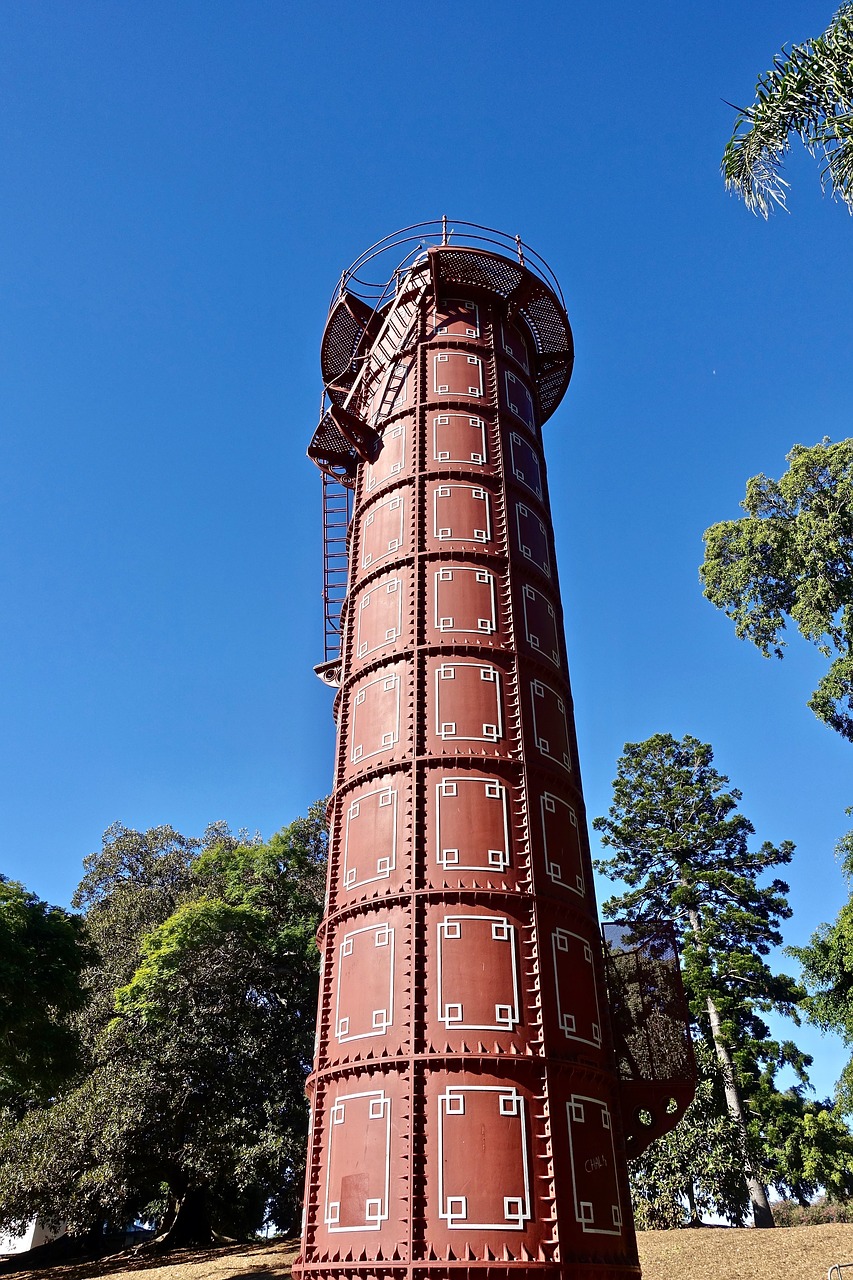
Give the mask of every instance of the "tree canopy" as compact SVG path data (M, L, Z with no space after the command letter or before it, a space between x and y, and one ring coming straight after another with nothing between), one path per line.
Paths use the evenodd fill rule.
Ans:
M793 135L799 138L811 154L822 156L821 182L825 190L844 201L853 214L853 4L845 3L836 13L824 34L775 55L772 68L757 79L755 103L740 111L721 163L727 188L742 197L750 210L767 218L774 205L785 207L788 184L780 174Z
M782 657L786 642L784 634L788 620L832 662L808 703L819 719L853 742L853 438L834 444L826 439L811 448L796 444L787 457L789 468L779 481L760 475L749 479L743 504L747 516L713 525L705 533L705 559L700 571L705 596L733 620L739 637L751 640L764 655Z
M801 1175L786 1161L784 1145L777 1142L772 1162L761 1157L768 1149L771 1116L781 1114L780 1093L774 1084L777 1070L787 1063L804 1082L810 1060L791 1043L773 1040L762 1015L772 1010L795 1016L802 992L790 977L772 971L766 957L782 940L780 923L791 915L784 881L760 882L767 872L790 861L794 846L789 842L751 847L754 825L737 809L741 796L713 766L713 749L688 735L679 741L668 734L658 734L643 742L626 744L618 765L609 815L593 820L612 856L597 863L598 869L627 885L604 904L605 913L633 923L671 918L678 930L687 994L699 1028L716 1054L728 1110L739 1132L741 1173L757 1225L773 1225L765 1182L788 1186ZM737 1198L727 1197L733 1214L738 1214Z
M83 859L84 874L72 898L72 905L84 913L87 929L100 958L86 976L92 999L86 1017L95 1028L114 1016L114 988L130 980L136 968L142 939L166 919L190 890L193 865L203 848L216 843L216 837L223 834L219 828L211 829L204 838L186 837L165 825L140 832L115 823L103 835L102 848Z
M0 1107L7 1106L18 1112L38 1101L44 1101L77 1069L80 1041L72 1016L81 1009L87 998L81 975L94 956L81 918L42 901L19 884L0 876Z
M809 1019L825 1031L834 1031L841 1035L847 1046L853 1049L853 895L841 908L834 923L822 925L812 936L807 946L788 948L803 966L803 977L809 991L806 1007ZM853 1114L853 1055L843 1070L837 1091L840 1104L847 1113ZM848 882L853 886L853 833L848 833L839 843L839 852Z
M284 1229L295 1223L302 1192L307 1114L303 1083L312 1057L319 959L315 941L325 879L326 829L323 806L319 804L265 844L239 840L219 824L198 841L162 827L143 834L114 826L106 834L102 851L86 860L86 872L77 896L103 949L88 975L94 998L81 1023L90 1061L71 1086L15 1123L0 1124L0 1222L20 1225L34 1214L71 1223L78 1231L152 1217L170 1229L171 1243L209 1240L213 1232L246 1234L259 1227L268 1213Z

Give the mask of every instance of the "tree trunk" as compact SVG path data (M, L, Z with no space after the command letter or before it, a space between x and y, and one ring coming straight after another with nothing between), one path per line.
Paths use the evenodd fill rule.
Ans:
M213 1243L214 1235L210 1212L209 1200L206 1188L189 1188L181 1200L174 1220L167 1234L170 1247L204 1246Z
M706 1003L715 1050L723 1078L725 1095L728 1111L738 1125L743 1145L744 1157L744 1178L752 1209L755 1228L769 1228L775 1225L765 1186L752 1167L749 1149L747 1124L730 1050L723 1037L719 1012L711 996L706 996ZM701 944L701 930L698 912L694 909L688 909L688 915L694 935ZM682 886L687 887L682 877Z
M696 1207L695 1198L695 1190L692 1177L687 1180L686 1194L688 1201L690 1217L690 1226L701 1226L701 1221Z
M156 1235L161 1236L166 1235L170 1229L177 1215L180 1202L178 1197L170 1193L166 1210L165 1210L161 1221L156 1224L157 1228Z
M723 1038L718 1010L712 998L707 995L706 1002L716 1052L723 1078L727 1107L738 1126L744 1146L745 1163L744 1177L752 1207L755 1228L767 1228L775 1226L765 1186L752 1167L748 1149L748 1134L743 1105L736 1079L734 1066L729 1049Z
M144 1254L167 1252L172 1249L211 1246L218 1238L212 1227L209 1200L206 1188L188 1188L176 1204L176 1211L167 1215L168 1226L152 1239L136 1247L134 1253Z

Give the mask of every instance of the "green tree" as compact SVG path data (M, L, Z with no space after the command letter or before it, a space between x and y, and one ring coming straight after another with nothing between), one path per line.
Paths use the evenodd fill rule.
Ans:
M774 57L773 68L758 78L755 102L738 115L732 136L725 149L721 167L727 188L742 197L750 210L767 218L774 204L785 207L787 185L780 172L792 136L798 136L811 154L823 156L821 179L824 189L843 200L853 213L853 4L847 3L840 7L824 33Z
M760 1015L773 1009L794 1016L801 993L790 978L772 972L765 958L772 946L781 943L780 921L790 917L786 883L776 879L763 886L757 881L767 870L790 861L794 846L788 841L777 847L765 842L757 851L749 848L753 824L736 809L741 796L713 766L712 748L687 735L680 741L661 733L643 742L626 745L618 764L609 816L596 818L593 825L614 855L597 863L598 869L627 884L627 889L604 903L605 913L630 922L671 919L676 924L683 961L685 985L693 1014L715 1051L722 1076L727 1108L738 1129L742 1146L742 1172L757 1227L774 1225L758 1155L762 1133L749 1105L759 1092L761 1081L787 1062L802 1076L809 1061L790 1043L773 1042Z
M144 834L112 828L102 854L89 860L80 893L101 934L108 935L113 904L118 928L108 963L92 975L102 1016L86 1020L92 1069L53 1102L0 1131L0 1221L19 1222L38 1212L50 1219L64 1218L81 1231L142 1216L157 1216L171 1244L209 1240L215 1232L244 1234L259 1226L269 1205L279 1226L292 1226L301 1196L307 1116L303 1085L312 1050L319 959L314 938L321 910L327 835L322 804L264 844L240 842L219 826L200 841L189 841L166 828ZM143 895L137 912L128 881Z
M697 1066L697 1085L694 1100L676 1127L655 1141L638 1157L630 1161L629 1174L635 1221L640 1230L669 1229L685 1225L699 1225L704 1214L723 1216L733 1225L742 1225L750 1204L743 1176L744 1156L741 1128L727 1109L722 1075L713 1051L700 1036L694 1043Z
M190 891L193 882L192 869L203 848L215 844L218 836L230 837L218 827L211 828L204 838L186 837L165 825L140 832L115 823L104 834L101 848L83 860L84 874L73 896L71 905L84 912L88 931L97 948L101 961L90 969L87 977L92 997L86 1018L95 1031L114 1014L114 990L130 980L137 966L141 942L148 932L163 923Z
M806 1099L802 1084L783 1090L776 1089L771 1080L763 1079L759 1093L750 1099L750 1103L761 1119L762 1156L769 1180L783 1197L796 1199L802 1205L808 1204L821 1189L832 1200L843 1201L853 1196L853 1134L845 1123L840 1109L829 1100Z
M796 445L788 456L789 469L778 482L761 475L749 480L744 504L748 516L712 526L705 534L706 552L701 574L707 597L734 620L738 636L752 640L765 656L782 656L787 618L832 662L808 703L817 717L849 741L853 741L853 438L833 444L827 439L812 447ZM838 1031L849 1045L853 1045L853 896L832 924L823 924L806 947L788 949L801 963L809 995L803 1006L808 1019L826 1031ZM838 1082L838 1098L845 1111L853 1113L853 1057ZM837 846L847 880L853 883L853 834L849 832Z
M0 1105L19 1111L48 1097L77 1069L80 1043L72 1016L82 1008L87 998L81 975L94 956L81 918L42 901L19 884L0 876Z
M733 1225L742 1225L750 1206L743 1177L744 1157L742 1133L726 1105L724 1082L714 1051L700 1035L694 1042L698 1072L696 1096L676 1128L651 1144L642 1155L630 1162L629 1172L635 1218L640 1229L667 1229L684 1225L700 1225L703 1215L714 1214L725 1218ZM832 1199L843 1200L853 1195L853 1135L830 1102L805 1099L802 1086L779 1090L765 1080L759 1101L749 1099L750 1108L761 1116L761 1147L755 1154L762 1174L781 1194L805 1205L823 1188Z
M822 721L853 742L853 438L834 444L826 439L813 447L795 446L787 457L789 468L778 482L761 474L748 480L744 503L747 516L713 525L705 534L705 559L700 571L705 596L735 622L737 636L751 640L765 656L784 656L786 620L794 622L802 635L833 661L807 704Z
M834 1031L841 1035L848 1047L853 1048L853 895L842 908L833 924L823 924L812 936L807 946L788 948L802 965L804 980L809 991L806 1007L809 1019L825 1031ZM839 1103L845 1112L853 1114L853 1055L842 1072L837 1091ZM838 850L848 882L853 886L853 833L848 833L839 843Z

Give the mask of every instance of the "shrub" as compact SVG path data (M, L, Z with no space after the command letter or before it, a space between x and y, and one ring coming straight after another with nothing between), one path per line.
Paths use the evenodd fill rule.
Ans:
M832 1223L853 1223L853 1200L839 1201L831 1201L821 1196L813 1204L801 1205L794 1201L784 1200L772 1205L773 1216L777 1226L805 1226Z

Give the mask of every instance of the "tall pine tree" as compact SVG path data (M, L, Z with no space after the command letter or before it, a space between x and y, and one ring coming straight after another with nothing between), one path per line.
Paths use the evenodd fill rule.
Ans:
M761 1147L760 1118L753 1109L783 1063L792 1065L803 1080L809 1060L791 1043L773 1042L761 1014L773 1010L794 1016L802 994L791 978L773 973L764 957L781 941L780 922L792 915L785 896L789 887L781 880L758 884L764 872L790 861L795 847L789 842L748 847L755 827L737 808L741 796L713 766L713 750L689 735L680 740L660 733L643 742L627 744L619 761L610 813L592 823L614 856L598 862L598 869L628 886L604 904L605 913L632 922L672 919L677 927L683 960L685 982L693 1014L716 1053L722 1075L727 1108L740 1133L743 1155L743 1173L756 1227L774 1225L759 1155Z

